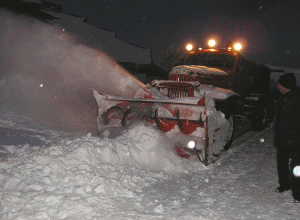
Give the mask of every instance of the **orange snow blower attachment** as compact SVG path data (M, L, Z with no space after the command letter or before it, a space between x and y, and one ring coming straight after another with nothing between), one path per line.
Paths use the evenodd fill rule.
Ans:
M98 105L98 115L97 119L98 127L98 134L103 133L106 129L113 128L121 128L129 126L134 120L143 120L156 126L162 131L175 138L174 146L177 153L180 157L186 158L190 158L190 153L197 154L200 161L207 165L214 160L213 156L219 152L222 146L219 140L215 138L215 131L221 131L219 122L224 121L222 114L216 112L213 99L200 94L199 91L195 97L195 91L199 86L199 82L171 81L173 80L161 81L154 80L149 86L143 88L139 88L133 98L125 98L104 94L94 90L94 96ZM216 122L212 121L211 125L211 129L208 129L209 120L208 112L215 114L218 118ZM195 147L191 150L188 146L189 141L195 142ZM212 136L211 141L208 135Z

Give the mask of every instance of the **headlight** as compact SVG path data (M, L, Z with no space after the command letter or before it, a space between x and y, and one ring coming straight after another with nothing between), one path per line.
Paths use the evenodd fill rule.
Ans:
M189 141L187 145L188 148L190 149L194 149L196 145L195 141Z
M234 45L234 49L237 50L241 50L242 46L241 44L237 43Z
M297 167L294 167L293 171L293 175L297 177L300 177L300 166L295 166Z
M210 47L214 47L216 43L216 41L214 40L209 40L208 43L209 48Z
M227 44L226 49L229 51L233 50L233 49L237 51L241 50L242 49L242 45L239 43L233 43L233 41L228 41Z
M187 50L190 51L193 49L193 45L192 44L188 44L186 47Z

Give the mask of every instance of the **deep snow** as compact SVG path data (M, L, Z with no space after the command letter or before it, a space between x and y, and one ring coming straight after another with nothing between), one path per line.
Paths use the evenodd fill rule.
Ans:
M241 143L237 140L229 151L223 154L216 163L206 167L195 157L189 160L179 158L169 144L168 138L156 128L147 126L141 123L134 125L113 139L93 136L95 115L91 114L95 109L90 88L92 84L113 93L124 94L122 82L127 82L126 73L111 60L100 52L77 44L65 33L56 28L34 21L23 21L24 17L15 18L9 14L1 12L1 55L1 103L0 130L1 134L0 187L0 219L7 219L153 219L299 219L299 204L294 204L290 191L282 194L277 194L273 192L277 185L275 150L273 146L271 127L260 133L251 133L250 140ZM10 128L12 133L3 132Z
M293 203L290 191L279 195L273 191L277 186L275 151L272 142L271 127L260 133L252 133L252 138L244 143L234 146L227 152L222 154L220 159L216 163L206 167L194 157L190 160L182 159L177 156L172 149L160 144L164 139L159 130L140 124L135 125L114 139L94 137L90 134L68 137L59 132L33 128L30 124L17 127L23 131L30 130L37 135L48 133L48 140L52 137L52 143L40 146L31 144L5 145L2 151L10 156L1 158L0 182L1 192L0 219L175 219L297 219L300 213L298 204ZM4 127L14 128L18 123L2 117L0 130ZM259 141L264 138L264 142Z

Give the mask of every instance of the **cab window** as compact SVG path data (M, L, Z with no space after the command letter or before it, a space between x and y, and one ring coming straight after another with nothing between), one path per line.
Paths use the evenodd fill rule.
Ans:
M187 59L185 64L188 65L195 65L206 66L207 61L208 53L200 53L198 54L194 54L189 56Z
M235 61L235 57L231 55L223 54L217 54L211 53L208 59L208 66L213 67L220 67L233 68L234 66Z

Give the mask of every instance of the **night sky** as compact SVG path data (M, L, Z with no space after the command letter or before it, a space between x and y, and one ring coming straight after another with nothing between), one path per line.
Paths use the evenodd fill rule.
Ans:
M50 2L62 5L64 12L89 18L87 22L96 26L116 33L116 37L129 43L139 46L151 49L154 63L160 65L162 56L171 45L176 44L183 48L190 42L196 44L197 47L205 47L205 43L209 38L214 37L219 43L218 45L223 48L229 40L242 42L244 46L242 53L247 57L260 63L286 67L300 68L300 43L298 38L300 34L300 0L294 0L191 0L185 1L157 0L46 0Z

